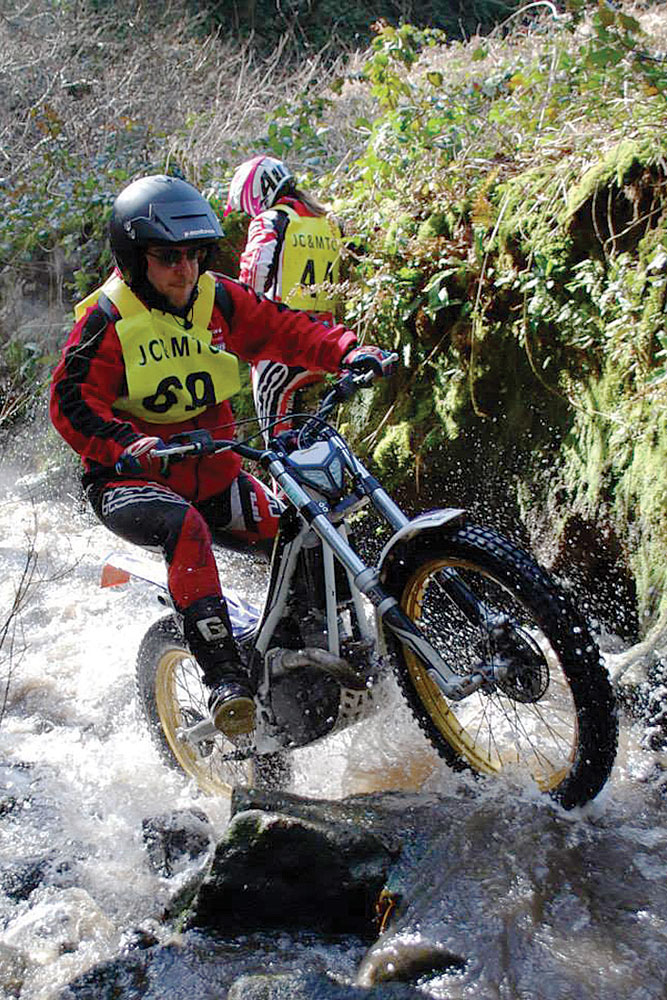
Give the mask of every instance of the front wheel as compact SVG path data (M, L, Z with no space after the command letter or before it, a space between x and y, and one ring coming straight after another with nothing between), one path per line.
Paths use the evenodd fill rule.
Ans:
M411 547L392 554L382 573L406 613L443 658L459 674L473 673L481 666L500 664L496 680L459 702L447 701L415 654L395 640L398 680L420 725L443 758L454 768L467 768L482 775L498 775L504 770L527 775L568 809L583 804L599 793L612 771L617 745L617 715L612 687L588 627L557 586L529 556L493 531L467 525L414 541ZM451 576L479 601L475 614L470 603L452 594Z
M182 740L180 731L208 718L208 690L202 683L200 669L185 643L177 616L171 615L155 622L146 633L139 649L136 668L136 681L138 700L153 740L164 762L169 766L180 769L193 778L201 789L208 794L229 796L234 786L285 787L289 782L289 759L282 753L254 757L244 756L243 747L228 740L221 733L196 744Z

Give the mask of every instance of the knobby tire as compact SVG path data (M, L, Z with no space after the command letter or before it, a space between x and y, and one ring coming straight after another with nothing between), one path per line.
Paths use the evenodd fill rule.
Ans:
M491 530L465 524L421 539L391 556L383 577L404 609L449 664L461 673L471 670L483 649L488 661L488 638L479 624L474 625L443 591L441 571L451 568L492 612L505 615L518 625L523 649L534 651L535 667L527 681L519 679L498 685L495 691L479 691L460 702L448 701L423 668L423 664L396 640L388 636L394 647L399 683L421 728L446 762L455 769L468 769L480 774L497 775L506 769L528 773L538 786L568 809L585 804L599 793L611 773L617 748L618 726L613 689L587 624L555 582L523 551Z

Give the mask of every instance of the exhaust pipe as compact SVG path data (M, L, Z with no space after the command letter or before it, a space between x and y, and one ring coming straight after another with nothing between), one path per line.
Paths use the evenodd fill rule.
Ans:
M371 676L360 672L346 660L339 657L324 649L313 647L309 647L301 650L278 650L274 667L281 668L286 671L304 667L315 667L328 673L343 686L355 690L364 690L367 686Z

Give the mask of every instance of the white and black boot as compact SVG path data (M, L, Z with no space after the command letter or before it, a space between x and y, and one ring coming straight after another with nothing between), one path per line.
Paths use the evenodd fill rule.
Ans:
M240 661L231 633L231 625L225 604L218 596L199 599L183 611L184 635L190 649L202 670L204 684L211 689L208 706L214 726L227 737L232 738L252 732L255 727L255 704L249 680Z

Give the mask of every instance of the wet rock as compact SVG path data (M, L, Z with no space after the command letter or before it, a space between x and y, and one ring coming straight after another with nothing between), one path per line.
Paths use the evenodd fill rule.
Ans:
M261 934L240 935L237 939L225 941L194 932L175 936L172 941L140 954L132 954L94 967L69 984L58 996L58 1000L183 1000L190 997L199 1000L222 1000L235 983L254 991L295 985L295 993L277 993L298 1000L305 994L298 991L300 983L321 984L329 992L311 994L329 1000L336 997L369 1000L368 991L348 992L355 987L338 985L328 973L344 964L346 968L346 982L350 981L363 949L353 938L328 938L325 944L313 935ZM419 1000L419 994L400 993L387 996L397 996L399 1000Z
M331 933L348 933L374 937L375 904L395 854L379 837L354 825L332 822L315 817L310 819L250 809L234 816L222 841L218 844L209 873L203 880L183 927L212 930L221 934L236 933L240 928L251 929L271 928L282 929L306 928Z
M233 833L219 843L221 882L208 885L200 900L224 909L224 919L190 926L168 943L156 944L91 970L66 989L60 1000L221 1000L392 1000L418 1000L419 996L529 997L534 1000L641 1000L664 995L664 915L667 911L667 833L658 821L664 810L638 796L633 807L596 804L587 811L566 814L543 796L531 795L505 781L502 788L457 778L450 783L451 794L439 796L377 795L330 803L274 793L239 791L234 797ZM384 930L370 947L362 934L335 934L318 923L317 902L326 910L339 905L337 920L342 927L343 899L313 897L314 888L331 891L323 875L337 872L357 900L359 885L381 886L392 907L385 911ZM305 918L313 922L288 931L285 925ZM268 929L249 930L251 919ZM254 904L263 917L247 913Z
M147 995L148 977L144 962L130 958L121 958L112 962L97 965L88 972L78 977L58 994L58 1000L139 1000ZM162 994L163 1000L174 995L166 989Z
M219 1000L227 987L250 992L249 996L321 997L325 1000L385 997L400 1000L419 1000L414 987L392 982L367 990L350 984L368 946L368 937L378 933L372 909L390 868L395 873L405 830L419 829L426 836L420 850L426 850L430 841L429 806L423 796L381 795L331 802L281 793L237 789L231 809L238 834L229 849L229 833L218 849L234 855L219 895L214 896L210 885L199 897L225 913L221 924L214 918L214 926L183 926L183 911L203 884L200 871L172 903L165 919L178 920L182 930L169 944L146 943L112 962L100 964L70 984L61 994L61 1000L179 1000L194 994L198 1000ZM282 848L262 858L258 846L246 833L262 825L262 817L271 832L278 827ZM364 938L349 930L361 918ZM251 931L249 923L267 925L267 931ZM332 918L346 933L331 933ZM264 844L276 845L270 832ZM353 901L361 903L355 918ZM299 926L291 931L284 928L293 922ZM325 933L318 933L326 915ZM413 862L417 855L412 848L408 853ZM214 871L214 860L206 871Z
M38 886L42 883L52 868L53 858L35 857L29 859L25 859L19 864L0 872L0 890L14 902L19 902L27 899Z
M10 764L2 763L0 767L0 818L21 809L25 804L30 802L32 795L32 788L34 777L33 767L29 763Z
M2 763L0 767L0 819L4 841L12 846L0 857L0 891L14 903L26 901L43 884L64 887L72 884L75 864L76 845L70 842L66 846L68 852L64 854L53 847L53 840L45 832L60 824L60 813L49 786L51 776L48 768L39 768L27 763Z
M432 811L428 795L399 792L385 792L350 796L340 800L315 799L284 792L273 792L262 789L235 788L232 795L230 812L232 817L243 811L258 810L282 814L307 821L347 829L355 827L378 838L394 860L400 855L406 840L422 834L426 845L432 832L430 817ZM440 817L438 823L442 829L442 821Z
M400 934L389 934L374 946L362 965L357 982L366 986L372 983L403 982L416 982L426 976L432 977L440 974L459 975L466 967L466 958L452 952L447 946L423 937L413 930Z
M154 947L159 944L159 938L152 927L148 926L141 926L130 929L123 934L122 943L122 948L123 952L143 951Z
M381 987L361 988L339 983L326 976L309 973L267 976L244 976L234 982L227 995L227 1000L424 1000L424 994L414 987L396 983Z
M394 792L357 795L341 800L312 799L287 793L275 793L257 789L238 788L234 790L231 803L232 817L247 810L262 810L348 830L357 829L371 835L381 843L391 860L385 883L375 898L374 928L377 935L387 922L389 908L392 912L405 887L411 884L422 858L429 855L433 842L445 834L458 811L467 809L478 793L474 782L461 779L451 801L456 804L451 816L445 810L438 808L438 799L421 793Z
M530 996L532 1000L627 1000L627 996L662 996L664 973L660 971L655 940L649 950L651 957L642 967L642 989L638 991L634 963L624 960L624 954L638 955L646 945L644 910L667 912L664 857L665 835L638 811L635 830L619 832L616 816L590 809L590 820L561 812L557 807L517 790L510 801L506 789L485 787L479 796L457 806L454 800L443 800L440 807L455 815L455 822L433 838L428 852L420 857L418 866L403 870L400 899L378 940L371 946L360 966L355 984L366 987L398 981L418 982L428 996L429 980L437 981L437 996ZM647 903L647 873L651 873L651 903Z
M18 948L13 947L0 943L0 995L7 998L20 997L22 989L26 967L25 957Z
M120 937L115 927L97 904L85 890L76 888L60 890L46 888L39 890L40 896L24 914L12 922L11 926L0 935L0 944L13 949L27 961L43 966L58 960L63 954L74 951L85 941L92 941L101 946L117 947Z
M144 819L142 825L143 837L150 863L155 871L167 877L171 876L179 869L189 862L208 854L213 840L213 828L204 812L197 809L185 809Z

